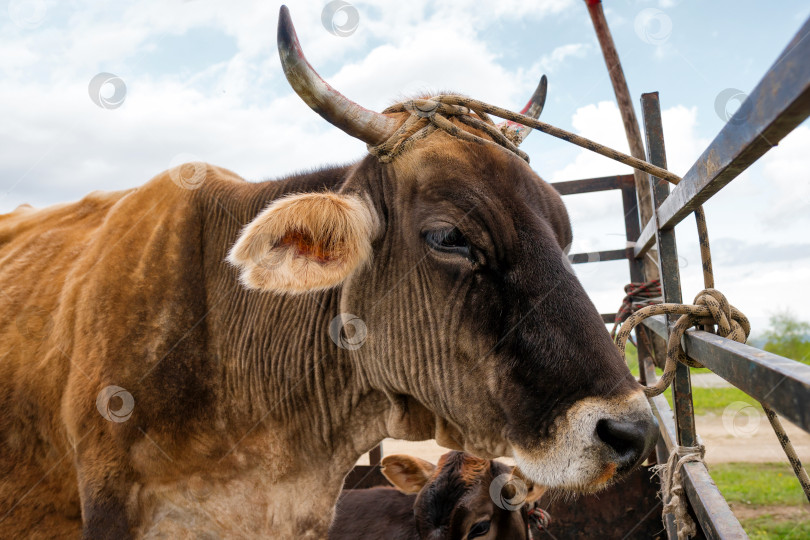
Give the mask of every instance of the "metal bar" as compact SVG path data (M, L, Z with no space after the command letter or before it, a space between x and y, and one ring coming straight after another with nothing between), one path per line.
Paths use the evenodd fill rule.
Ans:
M562 195L568 195L620 189L629 182L632 183L633 179L632 175L615 175L613 176L591 178L568 181L549 183Z
M698 444L694 420L689 366L679 363L676 368L675 378L672 384L679 444L688 447L693 447ZM659 230L657 232L658 256L664 302L679 304L682 302L677 249L674 230ZM663 136L663 131L658 92L642 94L642 114L650 163L666 168L666 154ZM663 180L650 175L649 180L654 202L657 208L666 200L669 193L669 185ZM674 324L675 320L670 318L668 324Z
M602 319L605 324L612 324L614 323L616 314L612 313L613 314L602 314L600 315Z
M810 366L743 344L735 342L708 332L696 330L688 330L684 335L682 346L689 357L700 362L715 373L754 398L767 404L781 415L806 431L810 432ZM666 323L663 316L653 316L644 320L643 324L662 337L666 335Z
M568 256L569 261L573 264L581 264L595 262L603 262L627 259L627 258L632 256L632 250L627 248L623 249L611 250L583 253L579 253Z
M379 465L382 459L382 443L381 443L375 447L370 451L369 456L369 464L372 466Z
M806 431L810 432L810 366L746 345L735 342L708 332L691 330L684 334L683 343L684 349L688 356L698 361L741 390L774 409L782 416Z
M769 150L810 115L810 19L808 19L748 97L684 177L682 181L656 212L659 228L671 229ZM655 224L651 221L644 227L635 251L637 257L652 245Z
M624 214L627 246L635 245L634 244L640 232L638 204L637 202L635 184L629 184L621 188L623 209ZM642 366L652 352L647 349L646 340L642 339L640 333L646 331L638 326L635 330L636 335L637 355L639 366L639 378L641 383L646 385L646 371ZM628 249L628 260L630 281L636 283L645 281L643 263L631 256Z
M686 463L682 470L685 490L701 528L706 537L710 539L744 539L748 537L710 476L703 462ZM656 451L660 463L665 463L671 450L677 443L676 425L673 412L663 394L649 399L652 410L658 421L661 435ZM667 516L665 524L671 537L675 530L675 523L671 516ZM646 376L652 385L657 380L654 371L649 365Z
M700 462L691 462L683 465L682 474L685 491L706 538L711 539L745 539L749 538L733 513L711 477L704 463Z

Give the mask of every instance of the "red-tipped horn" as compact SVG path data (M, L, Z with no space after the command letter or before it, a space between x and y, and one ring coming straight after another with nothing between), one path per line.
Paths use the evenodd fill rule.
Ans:
M536 119L539 117L543 109L546 98L547 90L547 77L543 75L534 93L526 105L519 113ZM499 127L506 125L504 129L506 135L519 145L533 129L513 121L507 121L499 124Z
M397 122L392 118L366 109L342 95L323 80L307 61L303 53L287 7L283 5L280 10L277 39L279 54L284 72L291 86L303 101L330 123L352 136L372 145L376 145L385 141L396 130Z

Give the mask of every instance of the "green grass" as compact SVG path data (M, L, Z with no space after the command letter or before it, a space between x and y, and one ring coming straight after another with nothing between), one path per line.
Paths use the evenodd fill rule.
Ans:
M794 540L810 538L810 507L797 480L788 464L784 463L727 463L709 465L711 475L723 495L729 502L753 506L790 506L803 508L803 512L807 513L805 519L796 520L769 513L741 520L741 524L752 539L763 540L767 539Z
M804 505L810 507L798 481L794 475L789 464L785 463L725 463L709 465L710 472L718 487L728 501L752 505Z
M810 538L810 520L805 520L799 521L774 519L774 516L766 514L758 517L742 520L741 524L752 540L798 540Z
M725 408L730 404L734 402L743 402L748 403L754 406L759 410L759 405L756 399L755 399L736 388L692 388L693 403L695 410L695 415L716 414L722 414ZM672 408L672 392L669 388L664 395Z

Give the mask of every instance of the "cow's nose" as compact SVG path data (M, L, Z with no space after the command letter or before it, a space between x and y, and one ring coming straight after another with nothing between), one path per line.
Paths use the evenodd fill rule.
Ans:
M608 419L601 419L596 426L596 436L610 448L614 454L613 458L617 463L619 473L632 469L648 456L657 440L658 434L658 427L656 419L652 416L649 420L631 421Z

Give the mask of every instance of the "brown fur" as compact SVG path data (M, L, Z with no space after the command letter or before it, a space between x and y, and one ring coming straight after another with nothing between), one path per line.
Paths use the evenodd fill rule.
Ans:
M503 150L466 143L436 132L388 165L369 157L352 166L331 168L274 182L252 184L221 168L196 163L194 189L186 189L171 170L130 191L91 194L80 201L39 210L24 208L0 217L0 474L0 537L84 536L88 538L220 535L226 537L320 538L325 536L343 478L360 455L388 436L418 440L430 438L484 457L515 454L527 476L586 491L615 458L613 451L594 438L592 424L601 417L629 418L649 427L649 409L580 284L563 263L562 246L570 244L570 226L559 196L521 160ZM425 229L457 226L477 249L471 259L434 252L424 243ZM330 336L330 322L350 312L367 324L368 338L356 351L338 347ZM124 400L96 403L111 385L132 395L133 410L121 411ZM303 231L318 247L300 245L298 234ZM102 413L119 411L125 421L112 421ZM580 467L557 467L561 458Z

